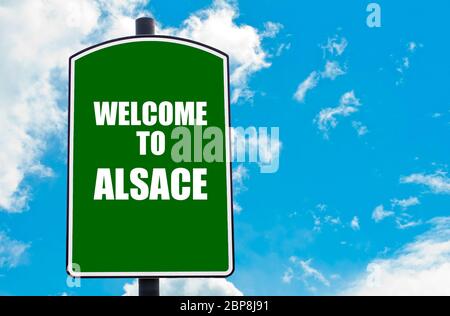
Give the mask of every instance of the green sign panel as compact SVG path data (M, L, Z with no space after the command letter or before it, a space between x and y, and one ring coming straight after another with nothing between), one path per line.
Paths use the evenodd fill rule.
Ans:
M70 111L69 128L67 270L73 277L141 277L186 276L228 276L233 270L232 202L229 127L228 57L224 53L202 44L178 38L159 36L123 38L95 45L70 57Z

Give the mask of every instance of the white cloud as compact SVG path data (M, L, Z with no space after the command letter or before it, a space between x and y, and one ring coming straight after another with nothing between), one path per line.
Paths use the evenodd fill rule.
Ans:
M439 118L443 116L443 114L438 112L436 112L432 114L431 117L434 118Z
M442 194L450 194L450 180L447 176L446 172L439 170L432 174L416 173L406 176L401 177L400 180L401 183L419 184L428 187L433 193Z
M358 121L353 121L352 124L352 126L356 131L358 135L358 136L362 136L368 133L368 128L362 122Z
M276 50L275 55L275 56L279 56L284 52L290 49L291 48L291 44L289 43L281 43Z
M125 283L123 287L124 292L123 296L138 296L139 294L139 289L138 280L136 279L131 283Z
M30 245L22 242L11 239L4 231L0 231L0 268L13 268L20 264L23 260L26 252Z
M71 0L65 1L49 0L45 1L33 0L23 1L2 1L0 5L0 66L2 73L0 80L0 143L2 147L0 154L0 209L11 212L25 210L31 193L24 180L27 176L33 174L42 177L50 176L52 172L40 160L47 147L48 138L54 136L64 138L66 119L65 98L65 88L66 84L68 56L91 44L90 39L100 40L104 38L106 30L117 29L124 11L130 15L143 1L103 1ZM100 24L99 16L103 14ZM60 99L65 101L58 105Z
M346 73L345 70L342 69L337 61L331 61L327 60L324 71L321 74L322 78L328 78L332 80L333 80L337 77L345 74Z
M294 275L293 269L290 267L288 267L284 273L282 277L282 282L287 284L291 283L292 279L293 279Z
M391 200L391 204L393 207L398 206L402 208L402 209L406 209L412 206L420 204L420 202L418 198L416 197L412 197L412 196L405 199L393 199Z
M410 58L415 52L419 47L423 47L423 45L422 44L418 44L412 41L406 44L406 54L408 55L401 57L402 58L396 60L396 64L397 64L396 70L400 75L400 76L395 83L397 86L403 83L404 81L404 76L405 72L409 69L411 64L410 62Z
M334 217L330 215L328 215L324 217L325 222L330 224L333 225L340 225L341 223L341 221L339 217Z
M355 95L353 90L343 94L340 99L339 105L336 107L332 107L326 108L321 110L315 119L316 124L317 123L319 130L323 132L325 138L328 138L328 132L330 128L334 128L338 125L337 117L340 116L347 117L353 113L358 111L358 108L361 104L359 99Z
M163 296L242 296L243 294L233 283L223 278L173 278L175 279L167 278L160 278L160 294ZM138 281L136 280L131 283L126 283L124 286L124 296L138 296Z
M233 211L237 213L237 214L241 213L243 209L241 205L238 202L234 201L233 202Z
M237 214L241 213L243 209L241 205L236 201L238 195L247 189L243 181L249 177L248 173L248 169L242 164L240 164L235 168L234 168L232 172L233 188L233 209Z
M302 82L298 86L296 91L294 94L294 99L302 103L304 102L307 92L315 88L318 84L321 79L329 79L333 80L340 76L345 74L346 70L341 67L338 61L327 60L323 71L315 71L311 72L307 78ZM321 46L324 52L324 58L326 52L330 53L333 57L341 55L344 51L348 44L346 38L341 38L336 35L335 37L329 38L326 45Z
M354 295L450 295L450 255L450 217L444 217L440 218L435 218L430 221L432 228L427 232L417 237L415 241L407 244L390 258L384 259L376 259L367 265L366 273L361 276L345 290L343 294Z
M232 174L232 179L235 186L236 193L238 193L245 189L244 180L244 179L248 178L248 170L243 164L239 164L236 168L233 169Z
M302 260L294 256L290 256L290 262L300 267L301 273L301 274L300 278L309 286L308 279L312 279L328 287L330 286L330 281L317 269L313 267L312 266L312 259L304 260Z
M2 148L0 155L0 207L7 211L19 211L26 207L29 196L29 188L21 184L24 178L35 166L40 164L39 159L45 147L45 140L48 135L61 131L64 125L64 111L58 107L56 100L58 93L51 83L51 70L66 63L70 50L78 43L75 39L87 34L95 20L97 16L86 16L82 27L68 27L67 19L71 14L66 6L61 1L47 4L41 1L10 1L0 4L0 68L2 72L0 79L0 93L1 97L0 110L0 141ZM54 9L60 13L55 14ZM64 35L61 29L65 29Z
M356 230L360 230L360 227L359 218L356 216L355 215L351 221L350 225L352 229L356 231Z
M106 19L99 19L100 24L96 33L101 30L100 37L101 41L114 38L133 35L135 34L135 18L142 16L149 16L153 15L149 11L145 10L145 7L151 0L125 0L127 1L119 0L97 0L100 6L102 14L106 14Z
M307 92L315 88L318 84L321 78L327 78L333 80L337 77L345 74L345 72L340 66L338 62L334 61L327 61L325 67L324 71L320 72L315 71L311 72L307 78L302 82L298 86L296 91L294 95L294 99L299 102L303 103L305 99Z
M262 37L274 38L280 31L283 27L284 26L280 23L272 22L273 21L269 21L264 23L264 27L265 27L262 33L261 34Z
M396 69L397 72L403 75L403 73L409 69L410 65L410 61L409 57L404 57L399 61L397 62L399 65ZM402 83L403 83L403 77L399 77L401 78L395 83L398 85Z
M249 77L256 72L271 65L268 59L268 55L262 46L262 42L263 38L274 37L282 27L280 23L267 22L265 30L260 31L252 26L245 24L238 24L234 21L239 15L237 5L223 0L216 0L209 8L198 11L185 20L180 28L162 28L157 31L162 34L169 34L181 37L189 38L215 47L229 54L231 71L230 79L233 90L231 98L232 103L236 103L240 99L251 99L254 93L249 89L248 84Z
M356 98L356 97L353 90L348 92L347 92L341 96L340 105L346 105L344 106L350 105L354 105L359 106L360 104L360 102L358 98Z
M378 205L372 213L372 219L377 223L383 220L388 217L395 217L395 224L398 229L402 230L414 227L422 224L422 220L418 219L418 220L413 219L413 216L405 212L408 207L421 203L417 197L411 197L404 199L391 199L391 208L400 207L403 211L397 215L391 210L386 210L383 205Z
M335 37L329 38L328 37L327 44L321 46L324 51L324 53L328 53L332 55L336 55L338 56L342 55L346 48L348 44L347 40L343 37L339 37L338 35L333 36Z
M394 215L394 212L387 210L385 210L383 205L378 205L374 210L372 214L372 218L375 222L379 222L386 218Z
M314 225L313 230L317 232L320 232L321 230L322 224L321 219L320 217L313 214L312 217L313 215Z
M412 41L408 43L407 46L408 51L413 52L416 50L417 46L418 46L416 42Z
M329 228L336 232L339 229L344 227L343 221L341 219L337 214L339 212L333 211L327 211L328 207L325 203L320 203L315 206L315 210L311 210L310 213L312 217L313 223L313 232L320 232L324 229Z
M407 217L402 217L398 216L400 217L396 217L396 222L397 228L402 230L417 226L422 224L422 221L420 220L416 220L418 221L411 220Z
M316 87L318 82L320 78L319 74L315 71L314 71L310 73L310 74L304 81L300 83L294 95L294 99L298 101L299 102L304 102L305 97L307 92L312 89Z

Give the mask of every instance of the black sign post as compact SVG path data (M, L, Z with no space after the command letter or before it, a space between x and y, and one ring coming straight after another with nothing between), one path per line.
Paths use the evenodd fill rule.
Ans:
M159 278L139 278L139 296L159 296L160 292L159 285ZM142 17L135 20L135 24L136 34L137 36L144 35L155 35L155 28L154 19L147 17Z

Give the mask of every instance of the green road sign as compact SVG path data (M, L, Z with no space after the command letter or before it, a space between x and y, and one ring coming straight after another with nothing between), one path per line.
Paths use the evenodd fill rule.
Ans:
M70 101L68 172L68 221L67 270L74 277L228 276L233 270L232 202L229 127L228 57L224 53L202 44L178 38L159 36L122 38L93 46L70 57Z

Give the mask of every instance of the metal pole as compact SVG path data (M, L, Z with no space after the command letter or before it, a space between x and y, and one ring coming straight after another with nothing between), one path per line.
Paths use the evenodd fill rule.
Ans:
M160 296L159 279L157 278L139 278L139 296ZM155 35L155 28L154 19L147 17L143 17L136 19L135 24L136 35Z
M139 278L139 296L159 296L160 294L159 283L159 279L157 278Z
M155 27L154 20L153 18L145 17L141 17L137 19L136 19L135 23L136 31L136 35L154 35L155 33Z

